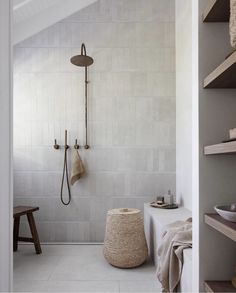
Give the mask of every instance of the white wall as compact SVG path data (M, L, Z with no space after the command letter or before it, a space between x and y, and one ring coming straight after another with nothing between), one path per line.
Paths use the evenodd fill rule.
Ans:
M101 0L83 10L20 44L15 49L14 102L14 111L15 123L14 127L15 147L14 154L15 204L29 204L41 206L37 218L40 236L43 241L102 241L104 236L105 219L107 210L114 207L132 207L143 208L143 203L154 199L157 195L165 193L170 189L175 193L175 32L175 12L173 0L113 0ZM89 68L89 136L90 150L80 150L88 175L81 179L72 189L73 201L69 207L62 206L59 197L63 157L63 150L55 151L52 146L55 137L61 145L64 139L64 128L68 129L70 146L77 137L80 144L84 145L84 124L83 120L84 90L84 71L70 64L70 57L80 52L80 44L86 42L87 51L94 59L94 65Z
M199 11L198 2L194 0L178 0L176 3L176 191L178 200L186 207L192 211L193 223L193 239L192 262L192 292L199 292L199 153L199 114L198 110L199 96L199 91L198 62L199 64L198 50L199 42L198 37L199 31L198 27L199 19Z
M192 51L192 1L186 0L178 0L176 3L176 192L178 200L181 204L192 211L192 130L193 132L192 123L193 112L192 107L192 60L193 56Z
M235 202L236 180L236 155L228 155L203 156L203 146L218 143L228 137L228 130L236 125L236 117L235 113L236 105L236 89L203 89L202 86L204 78L221 63L232 49L230 47L228 23L202 23L201 14L206 4L206 0L199 0L199 6L199 77L200 81L199 86L199 139L200 143L199 154L199 199L200 237L199 241L200 249L199 253L200 261L200 286L202 286L204 280L223 280L231 279L234 274L234 269L236 261L235 247L235 243L209 227L203 221L203 215L207 212L213 212L213 207L218 204L225 204Z
M0 65L0 126L1 140L0 163L0 221L1 225L0 232L0 292L8 292L11 290L12 270L12 193L12 162L11 158L12 148L12 111L11 78L12 73L11 66L11 41L10 37L11 23L11 1L7 0L2 0L0 3Z

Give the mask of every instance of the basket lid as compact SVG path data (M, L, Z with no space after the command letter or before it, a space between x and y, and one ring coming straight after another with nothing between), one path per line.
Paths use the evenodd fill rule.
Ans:
M116 208L118 209L113 209L108 211L108 214L111 215L126 215L137 214L141 212L139 209L129 208Z

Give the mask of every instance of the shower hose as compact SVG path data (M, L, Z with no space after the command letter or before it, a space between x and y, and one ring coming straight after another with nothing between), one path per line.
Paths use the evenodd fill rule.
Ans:
M65 148L64 155L63 172L61 186L61 191L60 196L62 204L67 205L69 205L71 201L71 193L69 179L68 168L67 157L67 153L69 146L68 148L67 141L67 131L65 131ZM68 192L68 202L64 201L63 196L63 189L65 176L66 174L66 181Z

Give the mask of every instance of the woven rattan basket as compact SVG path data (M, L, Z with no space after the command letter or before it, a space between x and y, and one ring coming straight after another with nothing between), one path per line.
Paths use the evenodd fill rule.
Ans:
M120 209L115 209L108 211L107 216L106 231L104 245L104 256L108 262L114 266L122 268L130 268L139 266L144 263L147 258L148 254L147 245L144 232L143 219L142 215L140 210L136 209L131 209L124 208Z

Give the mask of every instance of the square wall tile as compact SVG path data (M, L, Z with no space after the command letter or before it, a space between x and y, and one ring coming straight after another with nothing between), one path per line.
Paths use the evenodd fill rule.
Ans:
M90 199L86 197L84 198L76 197L72 197L71 203L67 206L63 205L58 196L58 200L54 200L54 206L55 214L54 219L55 221L64 222L70 222L74 221L76 222L85 221L89 221L90 217ZM64 197L63 197L65 202L67 202L68 198L67 194L65 189Z
M105 233L106 222L96 222L98 221L92 222L91 220L90 225L90 234L89 241L94 242L102 242L104 241Z
M57 242L86 242L90 241L89 237L90 233L90 229L89 222L55 222L54 224L53 222L54 236L54 241Z
M90 211L91 215L90 220L92 222L105 222L106 220L107 213L112 207L112 198L109 198L100 196L91 199L90 207Z

